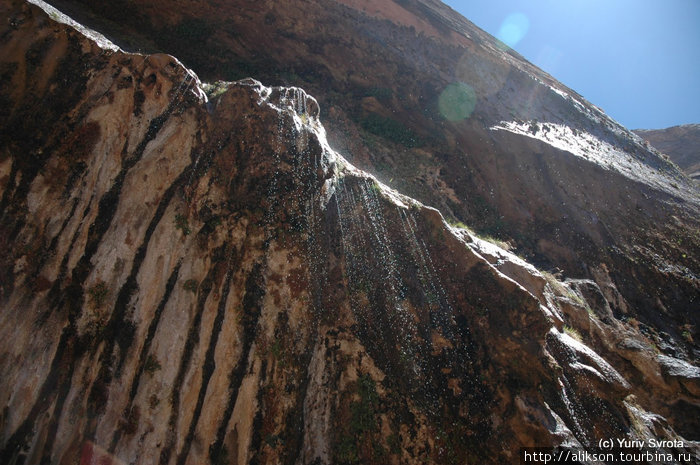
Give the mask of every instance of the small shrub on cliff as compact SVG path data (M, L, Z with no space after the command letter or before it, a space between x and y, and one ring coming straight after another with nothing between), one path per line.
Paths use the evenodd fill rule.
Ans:
M569 335L572 338L580 342L582 342L582 337L579 331L571 326L565 325L563 328L565 334Z

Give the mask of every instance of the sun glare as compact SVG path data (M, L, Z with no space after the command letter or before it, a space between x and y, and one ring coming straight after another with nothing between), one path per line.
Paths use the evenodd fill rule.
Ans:
M524 38L529 29L530 22L527 16L521 13L512 13L505 18L498 32L498 38L508 46L513 47Z

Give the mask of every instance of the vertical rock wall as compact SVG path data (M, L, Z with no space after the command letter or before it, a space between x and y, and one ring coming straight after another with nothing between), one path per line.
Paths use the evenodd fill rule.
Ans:
M673 357L658 358L644 335L612 319L610 305L596 283L551 280L515 256L444 222L440 213L394 191L353 166L327 145L316 100L297 88L269 88L253 80L204 85L172 56L128 54L96 43L29 4L15 1L2 5L1 99L7 111L0 118L0 240L3 246L0 304L0 460L4 463L154 463L182 465L204 463L502 463L515 461L522 445L593 447L600 438L677 438L698 433L696 425L681 421L678 404L698 405L697 368ZM649 386L664 394L650 398ZM565 331L564 323L581 329Z

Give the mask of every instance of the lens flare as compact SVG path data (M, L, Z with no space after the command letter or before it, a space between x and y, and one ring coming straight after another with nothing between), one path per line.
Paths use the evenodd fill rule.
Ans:
M498 38L508 46L513 47L524 38L529 29L529 19L523 13L513 13L506 17L501 26L498 33Z
M469 117L473 111L475 107L477 99L476 94L473 88L467 84L462 82L457 82L448 85L439 96L438 103L439 110L442 116L450 121L457 121L465 119Z

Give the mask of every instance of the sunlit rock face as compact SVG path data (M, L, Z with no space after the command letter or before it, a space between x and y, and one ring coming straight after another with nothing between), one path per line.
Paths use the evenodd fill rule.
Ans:
M634 131L635 133L665 154L693 179L696 183L700 183L700 124L689 124L660 129L639 129Z
M693 231L700 229L700 210L697 187L665 158L603 112L438 1L293 0L265 2L195 0L186 2L118 1L53 0L106 31L127 48L173 53L207 82L253 77L269 85L301 86L320 101L330 144L355 165L400 191L440 210L448 219L461 221L479 232L508 242L520 255L544 269L561 269L568 277L595 280L611 300L616 317L636 318L663 330L684 346L684 325L698 326L697 299L700 271L700 239Z
M3 245L0 294L0 463L224 464L517 463L521 446L595 447L601 439L680 439L695 454L700 371L693 363L696 335L690 310L698 288L694 255L676 256L695 247L688 225L696 223L697 191L651 151L638 156L639 173L609 137L613 123L603 118L584 133L567 125L477 118L503 109L479 110L487 84L453 85L441 104L444 119L431 122L457 146L479 133L491 142L474 140L475 147L504 149L502 163L486 152L462 158L463 168L489 167L488 176L512 174L507 160L531 160L540 172L558 169L587 188L562 183L555 201L534 184L521 193L551 209L545 213L499 199L515 215L552 215L573 229L553 206L573 199L633 212L607 225L595 210L576 213L595 216L608 230L599 240L640 247L626 238L662 213L641 207L665 205L679 214L649 234L672 230L679 233L655 262L619 262L595 248L606 260L584 263L587 273L552 276L508 251L524 239L505 236L512 244L483 240L466 228L447 225L444 214L471 219L468 206L477 201L450 185L450 151L429 189L409 175L400 185L443 208L442 213L392 188L384 170L376 178L352 162L371 168L384 159L404 175L417 155L438 163L437 142L415 144L409 131L388 121L386 96L356 98L367 112L364 124L351 121L351 104L325 106L299 87L269 87L254 79L205 84L170 54L126 54L92 33L90 38L59 21L61 14L15 0L1 4L0 101L7 110L0 115L0 241ZM424 47L468 47L470 42L456 30L441 37L397 3L385 2L365 20L370 26L387 14L406 36L422 31ZM670 284L656 296L667 323L653 327L653 309L637 306L649 290L626 291L661 277ZM582 244L564 241L568 233L563 228L535 246L552 257L575 255ZM509 190L528 185L526 179L505 177L491 187ZM245 3L272 24L284 16L269 16L271 5ZM355 19L364 4L334 5ZM505 56L535 73L528 65L494 47L493 64ZM523 231L525 239L554 226L547 223ZM464 24L459 17L445 24L433 20L435 30ZM620 269L631 270L624 288L616 279ZM337 127L326 138L326 112ZM680 186L676 195L665 182L672 177ZM392 105L410 105L390 91ZM414 177L432 168L420 161ZM304 21L303 9L286 12ZM639 253L652 253L657 245L649 243Z

